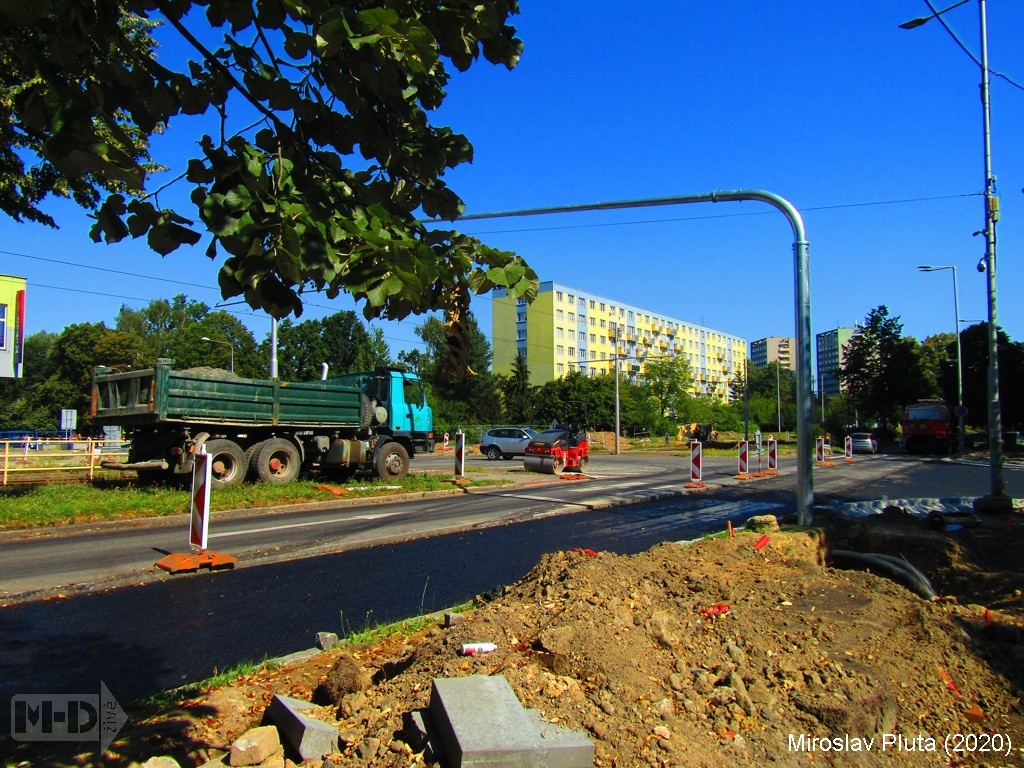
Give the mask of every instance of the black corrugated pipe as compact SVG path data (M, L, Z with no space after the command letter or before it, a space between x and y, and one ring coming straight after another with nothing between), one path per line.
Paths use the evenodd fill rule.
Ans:
M882 553L863 553L846 550L831 550L830 557L838 567L843 567L839 564L843 562L855 565L870 566L891 577L896 581L906 586L924 598L931 600L938 598L938 594L929 580L920 570L904 559Z

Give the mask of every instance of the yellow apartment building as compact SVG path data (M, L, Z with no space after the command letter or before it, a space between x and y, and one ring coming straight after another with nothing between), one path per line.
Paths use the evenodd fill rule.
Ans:
M510 298L505 290L492 291L492 336L493 368L496 373L510 374L518 354L522 354L527 362L531 384L540 385L574 371L591 376L613 373L617 356L622 370L632 379L642 378L646 360L667 357L685 359L691 367L695 395L709 395L728 402L732 379L743 370L747 347L745 339L621 301L610 299L554 282L542 282L536 300L529 306L524 300Z

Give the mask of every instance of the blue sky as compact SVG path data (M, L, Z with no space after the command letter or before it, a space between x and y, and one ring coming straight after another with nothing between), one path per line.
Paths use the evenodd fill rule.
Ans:
M920 264L957 265L961 319L986 320L986 279L974 269L984 252L983 216L983 143L979 69L935 19L915 30L898 29L900 22L930 13L924 0L865 0L860 3L644 0L624 5L620 0L521 0L522 13L514 21L526 46L520 65L511 72L481 62L466 74L453 73L448 99L433 119L467 135L475 146L475 161L450 173L449 182L473 213L698 194L718 190L763 189L784 197L802 213L810 245L812 333L855 323L881 303L902 319L905 333L920 338L954 329L951 273L922 274ZM761 202L686 205L626 211L465 222L462 230L526 257L543 280L551 280L748 338L794 334L793 232L783 215ZM141 243L96 246L87 236L88 220L73 206L59 202L46 208L63 226L57 231L0 218L0 272L28 278L27 333L83 322L113 322L118 309L181 293L217 305L216 264L203 256L203 245L160 258ZM1024 308L1017 292L1024 277L1024 144L1019 140L1024 108L1024 73L1024 2L988 0L989 67L1014 82L994 76L991 87L992 163L1003 207L998 232L999 324L1016 340L1024 340ZM980 55L978 4L973 0L943 16L971 52ZM156 143L158 158L179 172L194 131L182 122ZM416 346L416 317L382 326L393 353ZM311 297L302 320L354 307L352 300ZM259 340L269 331L269 319L233 306ZM491 335L490 301L482 296L472 305L485 333Z

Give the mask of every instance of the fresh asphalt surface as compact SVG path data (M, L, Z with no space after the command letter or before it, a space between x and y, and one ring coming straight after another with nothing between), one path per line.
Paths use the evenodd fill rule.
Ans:
M558 511L525 520L374 545L306 558L299 549L283 560L212 573L172 576L142 584L89 592L69 599L32 600L0 607L0 701L24 693L97 693L102 680L121 703L202 678L241 662L275 657L310 647L316 631L347 632L446 608L523 577L544 553L580 547L631 555L663 541L691 539L763 511L783 515L793 512L795 478L790 474L753 483L724 485L705 492L638 504L642 495L635 492L626 506L558 506ZM987 491L988 466L878 457L859 457L856 464L815 471L816 494L850 500L892 498L981 495ZM1006 471L1007 493L1020 498L1024 472ZM689 478L676 469L670 474L679 486ZM9 731L7 718L0 718L0 733ZM591 470L599 475L602 458L597 457ZM582 494L589 483L560 484L577 486Z

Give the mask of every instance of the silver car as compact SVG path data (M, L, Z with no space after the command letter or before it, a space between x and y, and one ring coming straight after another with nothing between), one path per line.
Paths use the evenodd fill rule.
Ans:
M878 450L878 443L871 433L852 433L850 436L852 440L852 449L854 453L870 453L875 454Z
M513 427L502 427L491 429L484 433L479 450L490 460L507 459L524 455L526 446L539 434L534 430L529 428Z

